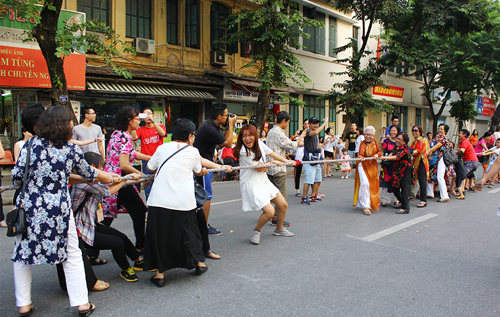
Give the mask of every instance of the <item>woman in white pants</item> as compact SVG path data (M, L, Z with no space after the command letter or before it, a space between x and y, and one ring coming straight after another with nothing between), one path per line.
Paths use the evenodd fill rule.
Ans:
M446 135L449 130L449 126L445 124L440 124L438 130L439 140L437 144L427 151L427 156L431 155L433 152L437 151L438 154L436 167L430 171L436 175L436 179L438 183L438 189L440 193L440 198L437 202L445 202L450 200L447 190L447 183L449 183L449 175L447 167L444 162L443 155L446 150L452 149L452 144Z
M111 175L91 168L84 159L81 149L69 141L72 135L72 125L73 114L67 108L60 106L53 106L43 112L38 121L45 124L35 127L36 137L32 138L21 150L19 158L11 172L13 184L19 186L23 179L26 168L28 177L27 177L25 197L17 197L15 206L22 206L26 212L26 232L16 236L16 242L12 258L13 262L16 303L20 316L29 316L33 310L31 297L32 265L63 263L67 288L71 306L78 306L79 316L89 316L96 307L89 303L81 251L78 247L78 239L68 190L69 176L73 169L86 181L100 181L108 184L112 179ZM29 130L25 120L28 115L40 114L28 107L23 112L22 123ZM31 150L29 165L26 164L28 146ZM113 177L118 182L120 177Z

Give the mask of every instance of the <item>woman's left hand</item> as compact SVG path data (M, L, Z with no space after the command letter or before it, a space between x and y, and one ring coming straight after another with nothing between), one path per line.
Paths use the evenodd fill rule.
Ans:
M373 157L376 159L379 157L378 154L375 154Z
M278 165L279 167L283 166L283 162L279 161L274 161L271 163Z

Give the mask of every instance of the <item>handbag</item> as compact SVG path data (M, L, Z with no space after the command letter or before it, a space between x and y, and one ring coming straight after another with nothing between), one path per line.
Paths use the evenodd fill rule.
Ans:
M194 181L195 188L194 190L197 207L197 208L201 208L205 203L208 198L208 192L205 190L203 186L198 183L198 182ZM188 144L175 152L166 159L158 169L155 176L156 177L163 166L168 160L181 151L188 147Z
M31 147L33 142L33 138L31 138L28 144L27 155L27 160L24 172L23 179L23 183L20 195L21 202L19 207L14 209L7 213L6 217L7 229L7 237L14 237L17 235L22 234L27 231L26 224L26 213L23 207L23 201L25 197L25 193L30 160L31 154Z
M458 162L458 158L454 149L448 149L443 152L443 159L446 166L448 166L454 164Z

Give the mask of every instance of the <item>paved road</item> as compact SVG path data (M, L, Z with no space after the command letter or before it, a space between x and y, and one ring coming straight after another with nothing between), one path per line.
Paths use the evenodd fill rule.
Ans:
M222 231L224 235L211 238L212 248L224 257L218 261L207 259L209 271L201 277L194 276L192 271L180 269L166 272L166 286L158 290L148 280L152 273L140 272L138 283L128 283L119 278L119 269L108 250L101 255L111 263L94 268L98 277L110 283L111 287L107 291L90 293L90 300L98 306L95 316L137 316L141 315L172 316L500 316L500 263L499 244L500 219L496 214L500 193L500 186L477 193L468 193L465 201L454 200L443 204L431 200L427 208L417 209L414 200L410 215L396 215L393 208L384 208L370 216L363 215L362 211L352 208L353 179L343 180L338 178L324 180L320 190L328 196L324 200L305 207L293 193L292 177L288 179L290 198L287 218L292 224L290 230L296 234L294 238L272 237L273 226L263 227L260 245L252 245L248 239L258 217L258 212L242 213L238 181L214 184L215 196L210 223ZM54 267L43 265L33 269L33 302L36 308L36 316L74 316L77 311L68 308L68 298L59 288ZM0 234L1 299L0 316L16 316L15 301L13 293L11 254L13 240L4 236L3 228ZM126 215L120 215L114 225L132 237L131 219Z

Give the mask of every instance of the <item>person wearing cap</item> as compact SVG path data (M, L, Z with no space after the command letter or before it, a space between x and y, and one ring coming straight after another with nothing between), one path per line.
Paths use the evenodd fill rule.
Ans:
M309 120L309 129L307 129L305 138L304 139L304 151L303 162L320 160L321 153L321 149L319 146L318 134L326 127L328 121L328 117L324 118L322 126L319 126L319 119L315 117L311 117ZM321 199L317 196L319 192L319 187L322 180L322 169L321 164L308 164L304 164L305 177L303 195L301 203L308 205L312 202L321 201ZM310 185L312 185L312 191L310 200L307 199L307 195L309 190Z

